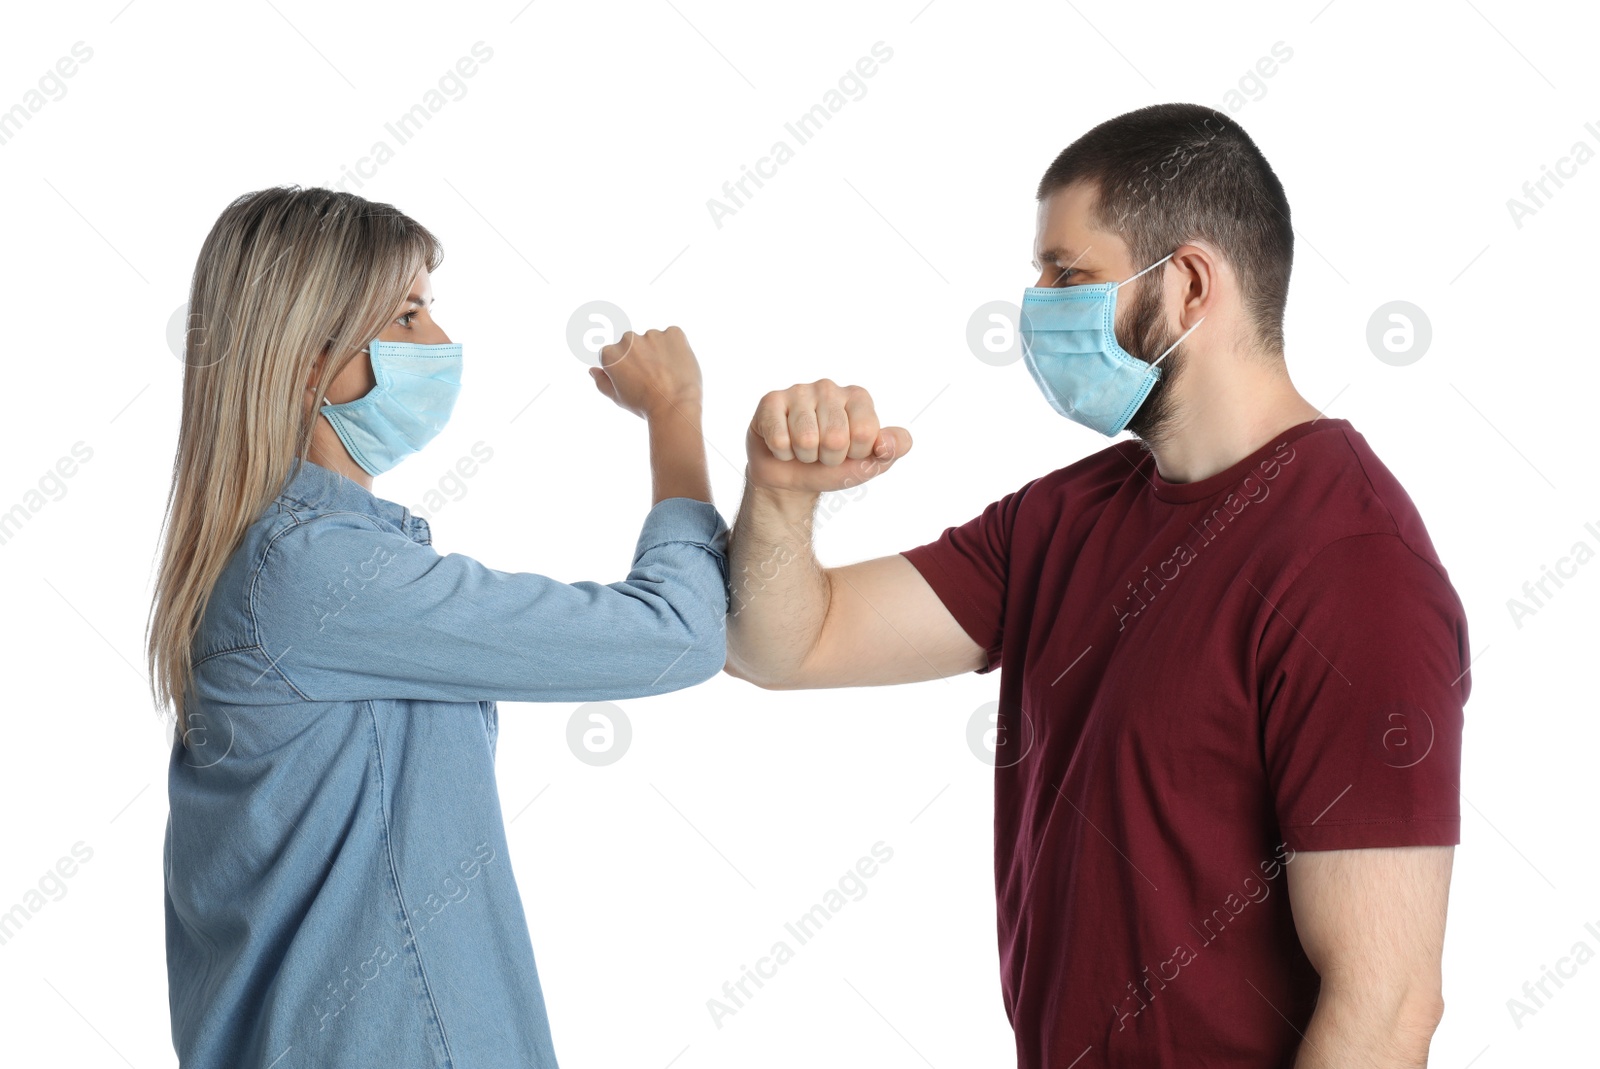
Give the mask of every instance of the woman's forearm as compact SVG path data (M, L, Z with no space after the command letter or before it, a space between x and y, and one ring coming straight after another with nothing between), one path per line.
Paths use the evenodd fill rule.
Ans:
M652 476L652 505L675 496L710 502L711 498L705 447L701 425L701 403L697 400L663 401L647 416Z

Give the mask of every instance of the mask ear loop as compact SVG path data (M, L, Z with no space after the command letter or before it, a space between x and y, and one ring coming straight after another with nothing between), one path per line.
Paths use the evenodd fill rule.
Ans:
M369 343L360 349L356 350L357 354L364 354L369 356L369 361L371 358L370 348L372 343ZM324 397L322 408L335 407L334 403L329 401ZM320 408L318 415L323 414ZM374 339L375 342L380 339Z
M1205 317L1203 317L1187 330L1164 351L1151 365L1153 367L1157 365L1168 355L1203 322ZM1175 255L1176 250L1160 260L1112 287L1116 290L1150 271L1160 266Z
M1175 255L1174 251L1151 265L1125 280L1116 284L1113 288L1118 290L1122 286L1131 282L1152 270L1160 266Z
M1202 316L1193 326L1187 330L1164 351L1156 360L1152 362L1152 367L1156 366L1201 324L1206 316Z

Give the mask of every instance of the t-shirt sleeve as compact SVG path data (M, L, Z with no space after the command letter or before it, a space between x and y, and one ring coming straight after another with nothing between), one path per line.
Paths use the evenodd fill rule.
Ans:
M1000 666L1006 587L1016 517L1024 496L1037 480L1033 481L987 506L981 514L959 526L947 527L938 539L902 552L925 579L967 634L986 651L986 663L976 671L982 675Z
M1258 649L1257 666L1266 772L1284 841L1297 850L1458 844L1460 766L1464 705L1468 697L1470 653L1465 616L1455 592L1443 572L1391 533L1343 538L1317 553L1271 608Z

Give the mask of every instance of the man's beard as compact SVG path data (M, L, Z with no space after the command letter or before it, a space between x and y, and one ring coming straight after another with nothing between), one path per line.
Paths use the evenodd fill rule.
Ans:
M1160 375L1143 402L1126 426L1147 448L1159 444L1175 431L1181 412L1172 391L1185 363L1185 355L1181 348L1171 350L1157 367ZM1137 285L1136 294L1128 309L1129 315L1125 325L1118 333L1118 341L1129 354L1147 363L1153 363L1180 336L1165 321L1161 305L1161 287L1152 285Z

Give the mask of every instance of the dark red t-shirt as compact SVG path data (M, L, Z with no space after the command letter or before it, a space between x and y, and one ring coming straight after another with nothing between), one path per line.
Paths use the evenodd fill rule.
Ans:
M1410 498L1346 419L1319 419L1291 427L1227 470L1195 483L1167 483L1137 441L1124 441L1028 483L933 542L904 552L970 636L987 650L986 672L1001 667L994 825L999 943L1004 1003L1016 1034L1020 1069L1288 1069L1315 1006L1320 981L1297 939L1286 884L1296 851L1458 843L1462 708L1470 693L1465 613Z

